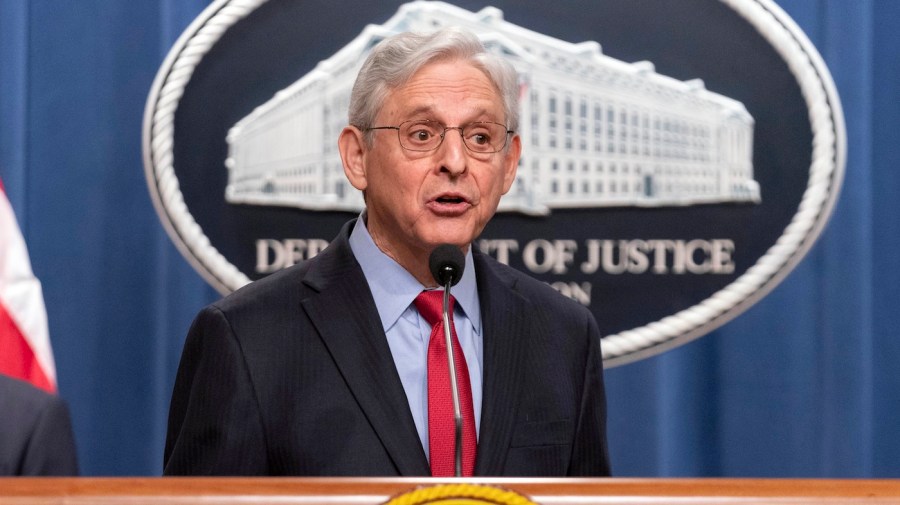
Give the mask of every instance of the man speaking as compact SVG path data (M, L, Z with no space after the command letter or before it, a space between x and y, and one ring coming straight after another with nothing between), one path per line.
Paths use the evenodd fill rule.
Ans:
M347 179L364 194L366 209L359 218L346 224L327 249L311 260L266 277L203 309L194 321L185 344L170 409L163 471L168 475L445 476L528 476L609 475L600 336L591 312L542 283L482 255L471 247L513 182L522 147L517 131L519 92L516 73L506 61L487 53L473 33L451 28L427 35L399 34L377 45L362 67L352 90L348 125L339 136L339 147ZM428 261L443 243L461 257L452 268L452 296L445 297ZM445 331L442 299L450 301Z

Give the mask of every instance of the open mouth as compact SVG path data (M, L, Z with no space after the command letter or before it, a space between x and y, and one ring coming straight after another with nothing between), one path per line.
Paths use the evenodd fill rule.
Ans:
M471 207L471 203L464 195L456 194L444 194L438 196L431 201L429 208L438 215L446 217L456 217L465 214Z

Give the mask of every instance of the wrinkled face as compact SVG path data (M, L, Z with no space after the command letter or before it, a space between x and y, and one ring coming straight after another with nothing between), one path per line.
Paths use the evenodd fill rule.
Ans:
M465 249L481 232L496 210L500 197L508 191L514 179L521 148L518 136L512 136L504 149L496 153L476 153L466 148L459 130L447 130L443 143L434 151L416 152L401 148L396 130L387 129L375 130L371 148L362 144L362 131L348 128L342 135L342 144L351 131L360 144L358 156L347 155L342 148L347 176L356 188L365 191L369 231L378 246L402 265L427 256L437 244L450 243ZM390 93L372 126L397 126L405 121L423 119L437 121L446 126L465 126L480 120L507 124L501 97L491 82L482 71L468 63L460 61L444 61L426 65L403 86Z

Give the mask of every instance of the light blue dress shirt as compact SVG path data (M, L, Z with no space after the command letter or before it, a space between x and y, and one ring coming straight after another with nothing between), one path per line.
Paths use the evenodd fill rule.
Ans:
M416 297L424 288L411 274L376 246L364 223L364 216L359 217L349 239L351 250L361 266L373 296L401 382L405 391L418 434L427 458L429 454L428 426L427 351L432 328L418 312L413 303ZM476 433L479 433L482 396L483 341L480 309L471 248L466 255L463 277L451 292L456 301L453 317L458 336L468 367L472 392Z

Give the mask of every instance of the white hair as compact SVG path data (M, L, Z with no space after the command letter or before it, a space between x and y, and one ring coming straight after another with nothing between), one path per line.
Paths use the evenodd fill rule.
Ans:
M391 91L403 85L424 66L437 61L460 60L470 63L484 73L496 88L503 102L507 128L514 131L518 129L519 114L517 73L510 63L498 56L488 53L475 34L462 28L448 27L433 33L423 34L404 32L385 39L375 46L362 66L352 89L349 107L349 123L363 130L370 127ZM372 138L370 131L365 140L370 143Z

